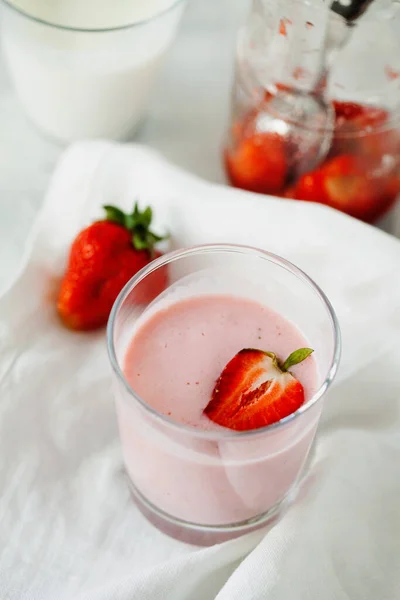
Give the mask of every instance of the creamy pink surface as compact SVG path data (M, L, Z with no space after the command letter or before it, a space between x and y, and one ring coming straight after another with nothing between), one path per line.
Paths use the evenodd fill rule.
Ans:
M159 412L178 422L192 427L193 431L206 430L214 434L214 440L200 437L161 423L148 416L123 394L118 398L117 409L126 466L133 483L145 497L157 507L178 518L201 524L226 524L246 520L265 512L282 499L294 483L305 459L315 431L319 410L312 409L292 423L250 438L224 437L230 431L216 425L203 414L216 381L227 362L242 348L251 347L275 352L282 360L298 348L309 344L295 326L268 308L245 298L211 295L182 300L155 313L137 329L126 353L124 364L125 376L131 387L143 400ZM292 370L303 385L307 401L317 388L317 372L315 360L311 357Z
M290 323L281 316L268 308L250 300L223 296L202 296L181 301L157 313L142 326L133 338L125 359L125 375L132 388L149 404L158 411L180 422L204 429L214 429L218 427L202 413L209 401L216 381L227 363L243 348L255 348L275 352L279 358L284 359L293 351L308 344L301 333ZM316 384L315 362L310 359L292 369L303 385L308 399L315 390Z

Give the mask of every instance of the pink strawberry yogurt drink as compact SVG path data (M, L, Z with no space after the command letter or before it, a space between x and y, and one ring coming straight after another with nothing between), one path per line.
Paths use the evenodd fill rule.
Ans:
M322 407L321 397L333 378L337 366L339 333L332 308L322 292L300 271L284 260L259 250L233 246L205 246L166 255L133 279L123 291L114 308L108 330L111 361L117 374L116 407L124 461L134 495L147 514L189 530L246 531L271 519L294 494L316 431ZM256 348L274 353L282 360L295 350L307 346L314 348L314 354L289 370L304 387L304 402L296 412L269 426L247 431L236 431L214 423L204 412L217 381L226 364L243 348ZM135 304L135 294L142 295L144 287L150 291L152 273L159 268L168 268L170 287L147 307Z

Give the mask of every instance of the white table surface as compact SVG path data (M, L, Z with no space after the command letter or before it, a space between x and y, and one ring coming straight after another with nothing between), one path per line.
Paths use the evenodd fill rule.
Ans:
M220 153L221 143L228 115L235 40L236 32L246 13L250 0L191 0L177 38L169 54L156 86L147 120L136 140L159 150L172 162L209 180L224 182ZM45 139L34 129L21 112L12 89L0 54L0 290L15 271L23 250L25 240L35 216L41 205L54 166L64 148ZM400 232L400 228L396 224L395 229Z

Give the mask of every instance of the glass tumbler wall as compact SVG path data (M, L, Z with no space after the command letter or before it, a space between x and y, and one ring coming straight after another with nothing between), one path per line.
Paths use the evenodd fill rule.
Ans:
M257 192L308 201L321 202L368 222L375 222L394 205L400 191L400 5L386 0L375 0L351 29L349 39L333 58L331 71L326 84L325 97L334 110L334 124L319 132L320 139L328 141L328 150L322 160L315 163L305 155L300 173L294 167L294 160L298 161L283 124L279 132L270 132L270 120L263 117L272 115L271 102L278 90L293 89L311 93L318 79L323 35L328 15L327 5L315 0L281 0L275 4L265 0L254 0L251 12L238 37L235 76L233 90L231 120L224 146L224 160L228 178L234 186ZM304 123L275 112L273 116L291 124L303 139L316 133L308 130ZM338 28L338 17L331 13L330 17Z
M316 431L322 407L322 399L336 372L339 355L339 330L333 310L325 296L305 274L283 259L263 251L244 247L215 245L197 247L171 253L162 257L143 270L129 282L116 301L108 326L109 353L114 373L116 407L124 460L134 497L150 518L157 523L172 523L186 530L231 532L247 530L272 518L293 494ZM131 387L124 374L124 363L128 346L136 329L152 314L181 299L211 294L231 295L255 300L275 310L298 326L314 349L319 373L318 389L312 398L295 413L277 423L258 430L239 432L227 429L208 431L179 423L153 409ZM161 273L164 278L168 273L169 285L165 292L153 299L152 294ZM141 303L144 298L152 303L145 306Z

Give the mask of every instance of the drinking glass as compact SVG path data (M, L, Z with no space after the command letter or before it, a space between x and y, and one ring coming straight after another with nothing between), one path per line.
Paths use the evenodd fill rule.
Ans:
M49 137L65 142L87 138L128 139L135 133L145 114L154 81L167 51L175 36L186 2L182 0L156 0L153 11L142 1L143 17L132 22L129 15L135 8L135 2L113 3L109 0L98 5L82 0L63 2L31 2L27 0L0 0L2 4L1 25L1 38L3 51L11 78L19 101L30 121ZM110 8L108 16L102 17L104 6ZM95 13L87 15L85 9L90 8ZM123 6L126 11L118 18Z
M333 308L324 294L306 274L283 258L259 249L232 245L210 245L194 247L169 253L156 260L136 274L121 292L113 308L108 325L108 350L113 372L116 409L125 467L134 499L146 516L157 526L170 534L194 543L212 543L236 536L266 524L279 515L295 495L318 424L326 391L334 379L340 356L340 336L338 323ZM317 392L294 413L267 427L241 432L224 428L208 431L180 423L157 411L135 392L123 374L127 349L137 327L152 314L181 299L211 294L235 296L256 301L273 309L297 326L313 348L318 370ZM154 291L161 278L168 278L168 288L157 297Z

